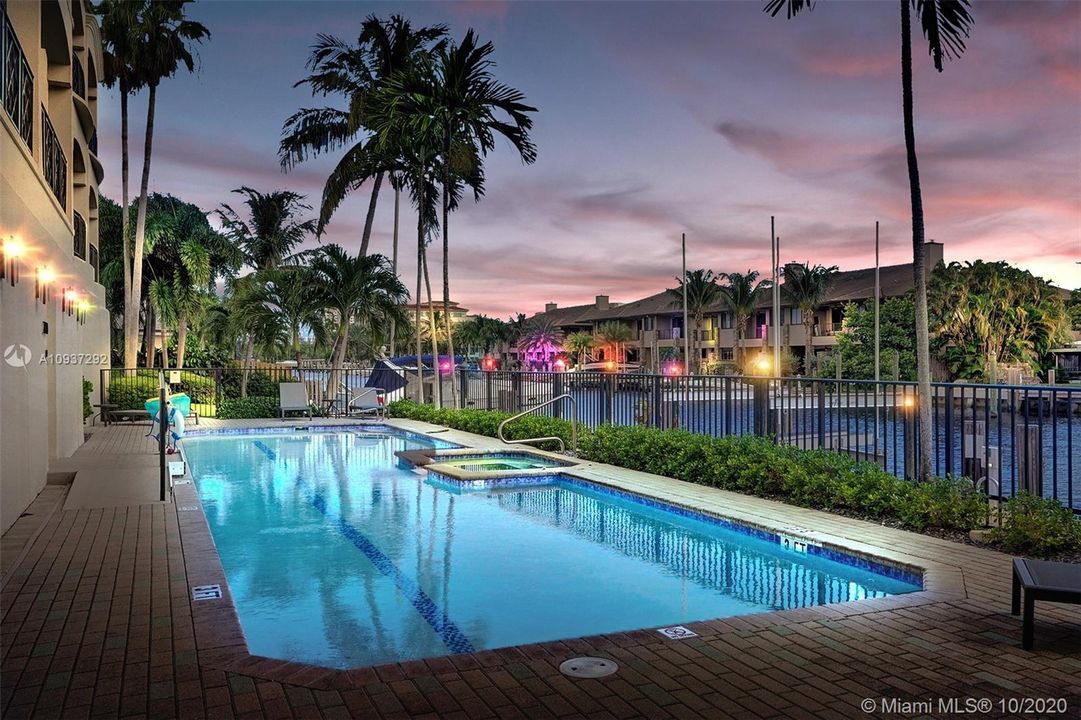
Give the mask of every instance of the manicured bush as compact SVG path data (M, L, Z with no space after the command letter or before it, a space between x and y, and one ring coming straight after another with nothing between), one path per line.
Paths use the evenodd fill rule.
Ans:
M1081 551L1081 520L1068 508L1052 498L1044 499L1023 491L1006 502L1001 526L993 529L991 533L991 540L1010 553L1043 556Z
M513 414L509 413L481 410L468 410L440 409L406 400L401 400L392 403L387 407L391 416L419 420L484 436L497 437L498 425ZM569 421L534 415L527 415L506 426L505 435L508 439L522 439L534 437L561 437L569 449L571 442L571 425ZM540 449L557 450L558 444L553 442L539 444ZM585 432L580 426L580 431Z
M246 398L224 398L218 408L217 417L221 419L243 419L279 417L279 398L275 396L250 396Z
M120 409L133 409L142 408L146 400L159 395L159 371L154 369L138 370L135 375L126 374L122 376L118 374L113 375L108 385L109 403L118 405ZM196 372L181 371L179 384L170 386L170 393L186 393L194 403L213 403L215 399L215 379ZM166 371L166 378L168 381L170 371Z

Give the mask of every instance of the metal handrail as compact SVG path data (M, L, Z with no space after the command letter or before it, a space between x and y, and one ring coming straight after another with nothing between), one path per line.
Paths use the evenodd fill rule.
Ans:
M561 437L542 437L512 440L507 440L503 435L504 427L512 421L534 412L547 406L552 405L561 400L569 400L571 404L571 439L572 451L577 452L577 404L575 398L568 393L564 393L516 414L506 419L499 424L497 431L498 438L505 444L529 444L550 441L559 442L560 452L566 452L566 445Z

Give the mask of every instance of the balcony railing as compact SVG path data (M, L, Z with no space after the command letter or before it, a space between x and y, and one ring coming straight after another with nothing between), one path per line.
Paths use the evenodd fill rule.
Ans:
M697 331L695 336L698 341L709 342L717 340L717 329L703 329Z
M6 13L4 4L0 3L0 101L28 148L33 148L33 74Z
M99 283L99 269L100 261L98 247L91 245L89 248L89 262L94 271L94 281Z
M672 328L670 329L661 329L657 331L657 338L660 340L677 340L682 338L681 328Z
M43 170L46 181L60 205L66 209L67 171L67 160L61 145L44 106L42 106L41 112L42 122L43 154Z
M86 225L85 221L79 213L75 211L74 218L73 253L75 257L85 260L87 255L87 248Z
M95 132L88 142L89 151L96 156L98 155L98 136L96 130Z
M85 75L81 61L76 54L72 53L72 86L73 92L80 96L81 98L86 99L86 84Z

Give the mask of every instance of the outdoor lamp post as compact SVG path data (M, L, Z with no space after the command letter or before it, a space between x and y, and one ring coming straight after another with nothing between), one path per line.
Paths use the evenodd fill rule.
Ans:
M755 374L751 381L753 392L754 422L755 434L763 436L769 435L770 431L769 414L769 382L768 377L771 363L769 357L763 352L755 361L753 367Z
M900 411L902 419L904 452L904 478L911 480L917 478L916 465L916 444L918 428L916 422L918 416L916 395L905 391L902 396L900 406Z

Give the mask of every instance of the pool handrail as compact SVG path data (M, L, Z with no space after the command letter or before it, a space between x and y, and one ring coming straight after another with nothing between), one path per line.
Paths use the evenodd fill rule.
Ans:
M563 439L555 436L530 438L513 440L507 440L503 434L504 427L509 423L517 419L562 400L569 400L571 404L571 442L572 452L577 452L577 404L575 398L568 393L564 393L511 416L500 423L497 430L497 436L504 444L530 444L549 441L559 442L560 452L566 452L566 445Z

